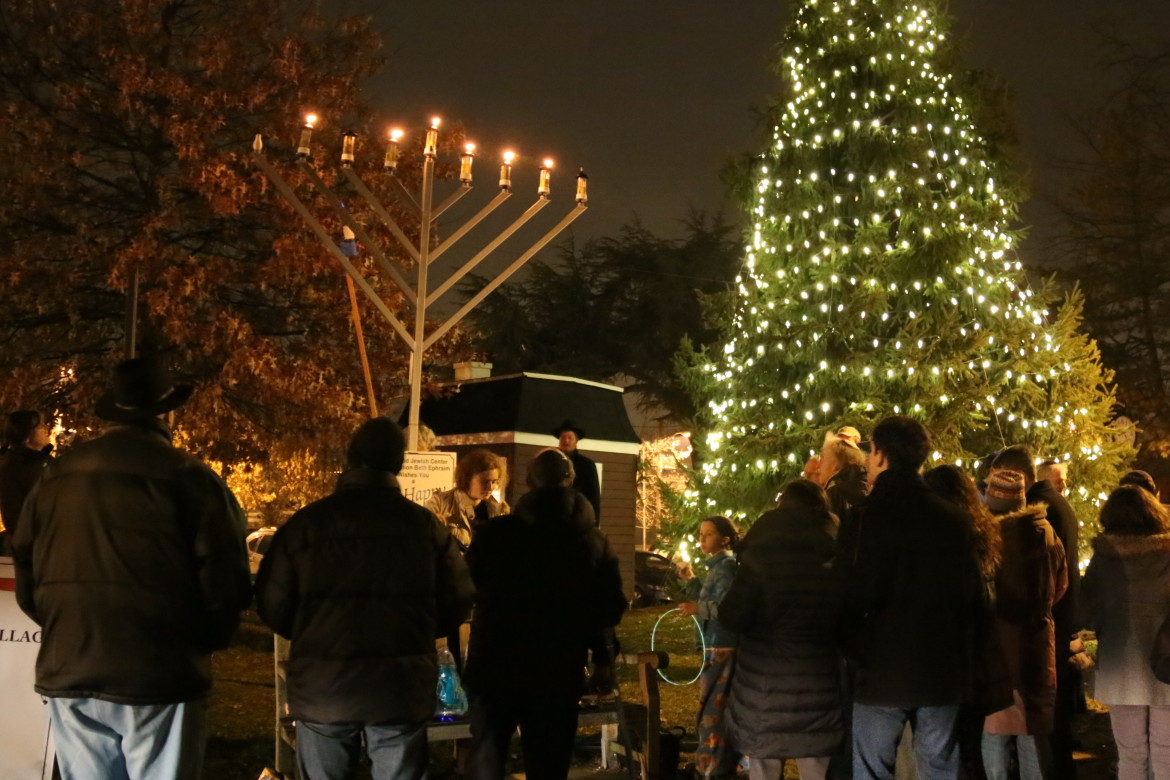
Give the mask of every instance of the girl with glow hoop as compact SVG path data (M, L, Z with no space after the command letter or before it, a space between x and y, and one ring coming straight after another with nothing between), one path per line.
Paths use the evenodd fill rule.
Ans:
M701 673L698 713L698 745L695 755L696 773L703 778L727 778L735 775L739 757L728 745L724 733L724 711L734 666L736 637L721 625L718 620L719 604L730 587L736 571L736 561L732 549L739 538L737 530L729 519L717 516L705 519L700 525L699 546L708 557L702 562L708 574L701 582L688 563L680 569L680 576L687 581L686 592L694 600L680 604L679 612L696 618L705 641L704 666Z

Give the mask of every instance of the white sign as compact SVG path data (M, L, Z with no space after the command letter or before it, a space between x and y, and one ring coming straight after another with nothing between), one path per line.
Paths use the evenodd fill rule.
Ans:
M398 476L398 481L405 497L418 504L424 504L435 493L453 488L456 459L456 454L448 452L429 451L427 452L406 452L403 467Z
M10 558L0 558L0 777L15 780L38 780L51 777L52 749L49 737L48 707L34 690L35 663L41 640L41 629L23 613L16 603L14 569Z

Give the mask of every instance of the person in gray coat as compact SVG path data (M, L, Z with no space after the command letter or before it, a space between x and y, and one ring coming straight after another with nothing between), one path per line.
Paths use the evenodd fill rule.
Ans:
M1170 611L1170 513L1145 489L1130 484L1113 490L1102 509L1099 517L1104 532L1093 540L1094 552L1082 583L1082 604L1085 627L1098 633L1098 651L1094 697L1107 705L1118 754L1118 780L1170 779L1170 685L1158 681L1151 666L1151 654L1155 654L1159 628Z
M843 581L834 565L837 518L829 512L825 491L808 479L796 479L784 487L778 507L762 515L740 544L740 565L730 589L719 608L721 622L740 637L738 668L732 680L726 720L733 745L749 757L751 780L777 780L783 776L784 759L795 759L802 780L825 778L830 757L840 745L845 730L841 684L841 657L836 637L843 596Z

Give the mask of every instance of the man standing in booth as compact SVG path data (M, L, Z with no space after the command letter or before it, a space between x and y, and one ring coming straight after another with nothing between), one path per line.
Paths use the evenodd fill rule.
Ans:
M595 462L580 452L578 448L579 440L585 438L585 431L575 426L571 419L566 419L551 433L559 439L559 449L567 455L572 463L576 475L571 487L584 495L592 506L596 523L600 526L600 503L601 499L599 479Z

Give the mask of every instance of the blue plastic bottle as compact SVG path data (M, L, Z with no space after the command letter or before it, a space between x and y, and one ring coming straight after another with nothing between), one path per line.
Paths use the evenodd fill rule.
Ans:
M438 650L438 662L439 672L436 695L436 717L447 720L453 719L464 715L468 708L468 700L460 682L453 655L448 648L445 646Z

